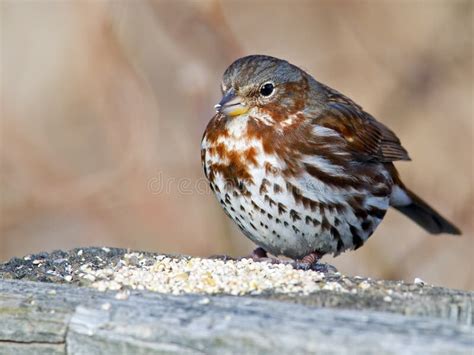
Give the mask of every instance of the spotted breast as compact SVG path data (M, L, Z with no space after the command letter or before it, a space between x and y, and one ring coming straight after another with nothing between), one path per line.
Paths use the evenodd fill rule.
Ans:
M299 126L306 136L311 135L307 142L297 141L298 134L288 135L282 129L279 137L273 134L276 130L248 114L230 120L218 113L210 123L202 141L202 163L211 187L227 215L233 219L245 235L258 245L275 255L284 255L297 260L312 252L339 254L346 249L360 247L381 221L389 204L391 179L383 165L379 166L376 174L371 174L370 178L363 175L363 166L351 165L347 160L348 156L336 152L341 139L334 131L321 127ZM318 145L329 155L328 144L332 141L333 154L327 156L303 154L309 148L304 145L314 145L311 150L317 150ZM361 178L353 178L348 175L347 168L351 168L351 175ZM285 146L278 146L284 140Z

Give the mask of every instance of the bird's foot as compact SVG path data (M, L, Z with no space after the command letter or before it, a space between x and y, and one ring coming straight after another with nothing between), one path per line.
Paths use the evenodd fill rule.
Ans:
M333 266L326 263L319 263L318 261L322 258L323 254L317 252L313 252L305 256L301 259L295 260L291 264L295 269L300 270L309 270L316 271L324 273L334 273L338 270Z
M249 258L255 261L259 261L257 260L262 259L268 258L268 253L263 248L259 247L258 247L252 251L252 253L246 258Z
M227 261L239 261L245 259L250 259L255 262L266 262L272 264L287 264L291 265L294 269L299 270L309 270L316 271L324 273L334 273L338 270L333 266L326 263L319 263L319 260L322 258L323 254L315 252L309 254L300 259L292 261L290 260L283 260L269 256L267 252L263 248L259 247L254 250L247 256L236 258L231 257L226 255L214 255L209 258L216 259Z

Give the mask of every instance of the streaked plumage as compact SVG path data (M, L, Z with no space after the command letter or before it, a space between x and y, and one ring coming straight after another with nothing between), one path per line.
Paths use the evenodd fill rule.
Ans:
M218 112L209 122L202 140L202 163L211 187L225 211L237 224L246 236L270 253L300 259L310 254L323 255L329 253L336 255L348 249L357 249L370 237L383 218L389 206L395 207L430 232L459 234L459 230L403 186L393 163L398 160L409 160L409 156L394 133L347 97L315 80L308 74L285 61L267 56L249 56L236 60L224 73L222 87L224 98L217 107Z

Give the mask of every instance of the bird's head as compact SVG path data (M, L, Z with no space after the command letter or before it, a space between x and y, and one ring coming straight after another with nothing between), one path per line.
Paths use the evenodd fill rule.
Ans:
M297 67L281 59L262 55L252 55L238 59L228 67L223 76L221 87L223 96L221 100L215 107L218 112L228 117L235 117L246 114L254 108L261 109L276 116L282 115L285 110L287 115L296 109L301 109L304 104L308 89L308 75Z

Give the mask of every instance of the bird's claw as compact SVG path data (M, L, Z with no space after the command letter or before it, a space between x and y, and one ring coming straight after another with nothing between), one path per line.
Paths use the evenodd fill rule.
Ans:
M306 271L310 270L319 272L324 273L333 273L337 272L337 269L333 266L329 264L325 263L311 263L299 261L297 260L298 261L293 261L291 264L295 270L302 270Z

